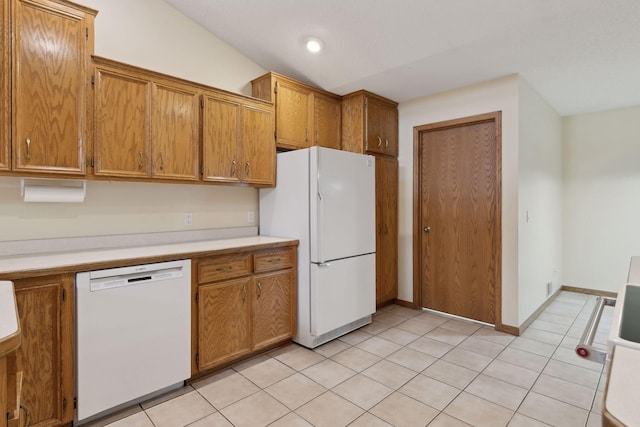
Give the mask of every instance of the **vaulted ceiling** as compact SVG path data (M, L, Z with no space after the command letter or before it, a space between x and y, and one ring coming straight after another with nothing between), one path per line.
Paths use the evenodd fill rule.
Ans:
M640 105L640 1L634 0L240 0L164 0L267 70L273 70L342 95L364 88L400 102L516 73L520 74L563 116ZM304 49L304 43L309 36L321 37L327 47L315 56Z

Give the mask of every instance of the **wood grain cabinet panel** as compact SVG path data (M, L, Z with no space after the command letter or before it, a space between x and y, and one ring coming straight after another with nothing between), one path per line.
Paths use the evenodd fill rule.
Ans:
M342 150L360 153L377 154L398 157L398 116L397 103L366 91L359 91L344 96L342 100L342 120L341 124Z
M201 259L198 265L198 283L202 284L239 277L250 275L252 271L250 254L241 256L225 257L213 257Z
M199 158L199 92L190 90L186 87L171 86L163 84L154 84L152 92L152 136L153 170L151 175L155 178L167 178L183 180L198 180Z
M294 281L294 274L292 269L264 274L254 276L254 290L252 300L252 322L253 344L254 351L291 337L295 332L295 312L293 308L295 304L295 288L291 285Z
M163 180L197 181L199 177L200 111L199 103L200 91L183 83L152 72L101 58L94 57L96 76L94 103L95 124L94 163L94 175L102 177L145 178Z
M251 278L246 278L199 286L199 331L198 335L199 347L199 354L198 361L200 370L205 370L245 355L251 351L250 318L250 292Z
M398 282L398 161L394 158L378 156L376 160L376 302L378 306L391 302L397 298Z
M10 56L9 45L10 41L9 22L9 1L3 0L0 4L0 172L6 171L10 171L10 122L11 118L10 113Z
M85 157L88 135L86 113L89 103L89 86L88 59L93 49L93 24L95 11L80 8L65 2L56 2L48 0L11 0L12 12L12 137L12 171L78 175L85 175Z
M59 275L41 278L17 280L14 282L22 335L22 343L17 352L17 370L23 372L23 379L21 400L29 414L30 426L56 426L71 422L73 418L73 400L74 396L73 361L73 301L74 275Z
M336 95L276 73L270 72L252 81L252 93L254 97L273 102L275 113L275 135L276 147L284 149L300 149L315 145L330 148L340 148L340 97Z
M151 148L150 139L150 120L148 106L151 89L151 85L149 81L99 67L96 68L95 115L95 129L94 152L95 160L94 175L101 176L142 177L149 176L151 172L150 155Z
M256 186L275 186L275 162L276 150L273 138L273 114L269 104L251 101L241 97L224 94L206 93L203 97L203 149L203 179L206 181L250 184Z

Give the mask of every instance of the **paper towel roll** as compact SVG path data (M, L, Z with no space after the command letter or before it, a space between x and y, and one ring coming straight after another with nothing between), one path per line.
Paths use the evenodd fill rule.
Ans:
M25 183L22 184L22 192L24 202L42 202L65 203L76 203L83 202L86 194L86 182L82 182L82 186L50 185L32 185Z

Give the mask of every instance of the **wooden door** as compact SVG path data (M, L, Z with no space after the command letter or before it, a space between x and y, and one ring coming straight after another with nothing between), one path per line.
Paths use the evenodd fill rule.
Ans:
M313 93L313 131L312 135L313 141L313 145L340 150L341 144L341 107L338 100Z
M9 27L9 1L3 0L0 4L0 171L8 171L10 168L10 122L11 118L10 113L10 61L9 42L10 38Z
M82 12L52 1L35 2L15 0L13 4L13 71L12 75L13 135L13 171L59 173L81 175L85 174L85 161L87 80L86 59L89 54L87 46L89 31Z
M263 186L271 186L275 185L276 159L276 152L275 145L273 141L272 114L270 110L249 105L243 105L241 110L242 162L240 173L243 182Z
M199 160L199 95L194 91L181 87L174 87L161 84L154 84L152 91L152 133L151 137L153 158L152 165L152 176L156 178L167 178L194 181L198 180Z
M500 112L418 127L414 130L414 170L416 171L414 229L416 258L413 264L419 268L415 275L421 296L417 299L424 307L498 325L500 321L501 224L500 217Z
M386 158L381 156L376 158L376 304L380 306L390 302L397 298L398 280L398 161L394 158Z
M96 71L97 76L95 84L95 130L94 153L95 159L94 174L100 176L143 177L148 177L151 173L150 154L151 150L150 133L150 109L151 83L147 80L112 71L98 67Z
M251 278L244 278L206 285L199 286L198 326L199 330L198 338L199 370L203 371L251 352L250 318Z
M74 381L73 376L73 338L74 334L73 321L73 301L74 275L60 275L42 278L15 281L16 298L22 333L22 342L17 352L17 370L23 372L22 404L29 410L30 426L50 426L71 422L73 418Z
M239 182L240 177L238 171L242 157L240 146L240 103L205 95L204 99L203 116L203 177L204 181L227 182Z
M276 111L276 142L278 146L291 149L307 148L309 145L309 123L310 91L304 87L293 84L285 80L278 80L275 85L276 95L275 105Z
M292 268L282 271L262 274L254 276L254 284L252 316L253 349L259 349L293 336L295 324L295 276Z

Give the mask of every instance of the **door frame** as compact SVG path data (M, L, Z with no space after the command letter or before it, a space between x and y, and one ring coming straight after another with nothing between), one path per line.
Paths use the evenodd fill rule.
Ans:
M421 281L422 249L420 242L422 233L420 219L422 217L421 192L420 186L422 165L420 153L420 144L421 134L429 131L442 130L469 125L489 122L493 122L495 127L496 147L495 151L496 193L496 211L495 216L497 224L496 229L496 254L495 285L494 293L495 297L495 330L505 330L502 320L502 199L502 136L501 110L488 113L428 124L414 127L413 136L413 299L415 308L422 308L422 285Z

